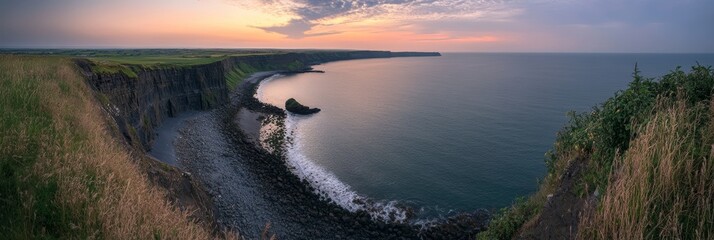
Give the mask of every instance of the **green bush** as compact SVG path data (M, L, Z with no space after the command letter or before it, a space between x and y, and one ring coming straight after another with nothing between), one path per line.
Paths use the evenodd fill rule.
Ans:
M578 188L581 196L598 189L606 188L615 157L628 149L630 141L637 134L636 129L649 121L653 114L658 98L667 98L671 100L678 98L683 98L691 104L711 100L714 87L714 73L710 67L698 65L692 67L689 72L685 72L679 67L658 79L642 77L636 65L632 80L629 84L627 89L616 92L614 96L592 109L592 111L583 113L568 112L569 122L558 134L553 149L546 154L546 165L548 169L548 180L556 179L563 174L562 161L570 161L565 156L572 152L576 152L584 156L589 156L588 166L581 179ZM544 202L542 196L552 188L541 186L541 190L526 200L519 200L512 206L501 210L490 222L488 230L479 234L479 239L510 239L523 224L538 213ZM544 181L548 184L553 184L553 181Z
M607 177L616 154L626 151L631 138L635 136L636 127L647 122L651 116L658 96L672 99L678 96L685 96L688 102L693 103L710 99L714 83L711 67L693 66L690 72L686 73L678 68L658 80L642 77L637 69L633 75L633 80L625 90L619 91L612 97L588 113L569 113L570 122L563 130L559 132L554 150L560 152L575 150L590 154L593 170L585 174L583 185L600 188L607 184ZM559 159L550 158L546 161L549 168L549 173L554 173L553 162Z

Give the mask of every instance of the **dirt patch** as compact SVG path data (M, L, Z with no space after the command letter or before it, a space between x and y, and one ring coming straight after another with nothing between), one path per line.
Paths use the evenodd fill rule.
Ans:
M180 171L178 168L168 165L150 157L143 156L140 165L147 175L151 183L165 190L167 198L173 205L184 211L189 211L191 219L204 224L205 227L217 233L217 226L214 221L213 210L213 204L210 198L200 183L193 178L190 174Z
M579 158L573 161L560 178L560 183L558 188L553 194L549 196L540 214L524 224L520 231L514 238L517 239L575 239L580 218L585 211L586 199L579 196L575 193L575 189L587 165L585 159Z
M265 119L264 115L258 112L251 111L247 109L240 109L237 115L236 119L237 123L241 130L244 134L246 139L252 142L258 146L260 145L261 137L261 130L263 119Z

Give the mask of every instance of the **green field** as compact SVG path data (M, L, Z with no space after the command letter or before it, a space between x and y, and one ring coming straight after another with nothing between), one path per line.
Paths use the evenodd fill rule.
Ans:
M186 66L206 64L222 60L227 57L236 56L261 55L281 53L282 51L277 50L231 49L44 49L30 50L18 49L14 50L10 49L0 50L0 53L5 53L19 55L53 55L70 57L85 58L91 60L100 65L133 65L145 67L166 66Z
M286 49L0 49L0 54L13 55L40 56L58 56L70 58L79 58L91 60L95 64L91 69L96 73L104 73L111 74L120 72L128 76L133 78L137 77L137 73L141 68L183 67L213 63L229 57L241 56L295 53L336 52L345 50L322 50L300 49L296 50ZM236 85L238 81L256 70L248 67L242 70L235 70L228 74L227 78L230 86Z
M338 51L340 50L313 50L267 49L0 49L0 54L25 55L41 55L45 56L50 55L83 58L89 59L100 65L112 66L115 65L132 65L145 67L168 66L186 66L206 64L222 60L228 57L238 56L263 55L305 52Z

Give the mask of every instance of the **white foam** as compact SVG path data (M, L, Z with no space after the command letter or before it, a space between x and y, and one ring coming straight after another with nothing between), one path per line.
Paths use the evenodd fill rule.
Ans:
M339 180L335 175L316 164L303 154L301 143L301 137L296 131L297 123L301 117L287 113L288 116L285 121L286 138L292 138L292 144L286 147L286 163L293 173L303 180L307 181L315 190L315 192L323 198L332 202L352 212L363 210L369 213L374 220L378 220L386 222L405 222L407 219L407 210L399 207L397 201L374 201L368 198L361 196L351 189L349 185Z
M254 96L255 98L264 103L268 103L267 99L262 98L264 97L263 83L264 84L265 84L271 81L279 78L284 77L284 75L278 74L274 74L270 76L261 81L260 82L258 86L257 90Z
M338 179L335 175L316 164L303 154L301 136L296 132L297 124L301 117L296 115L291 114L286 111L287 117L285 121L286 139L286 164L292 172L302 180L307 181L321 198L330 201L347 210L353 212L364 210L375 220L387 222L405 222L407 219L407 210L398 206L398 201L375 201L359 195L346 184ZM262 102L269 102L265 98L263 84L285 76L280 74L275 74L261 81L256 92L254 97Z

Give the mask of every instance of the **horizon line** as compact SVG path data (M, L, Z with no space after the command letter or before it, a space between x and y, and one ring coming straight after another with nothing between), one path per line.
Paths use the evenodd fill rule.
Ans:
M229 47L146 47L6 47L0 46L0 51L9 50L309 50L332 51L378 51L401 52L427 52L450 53L472 53L495 54L523 53L544 54L714 54L714 52L670 52L666 51L658 52L640 52L636 51L632 52L602 51L604 52L588 51L444 51L432 50L428 51L408 50L394 50L372 49L350 49L328 48L290 48L268 47L251 47L243 48L237 47L233 48Z

